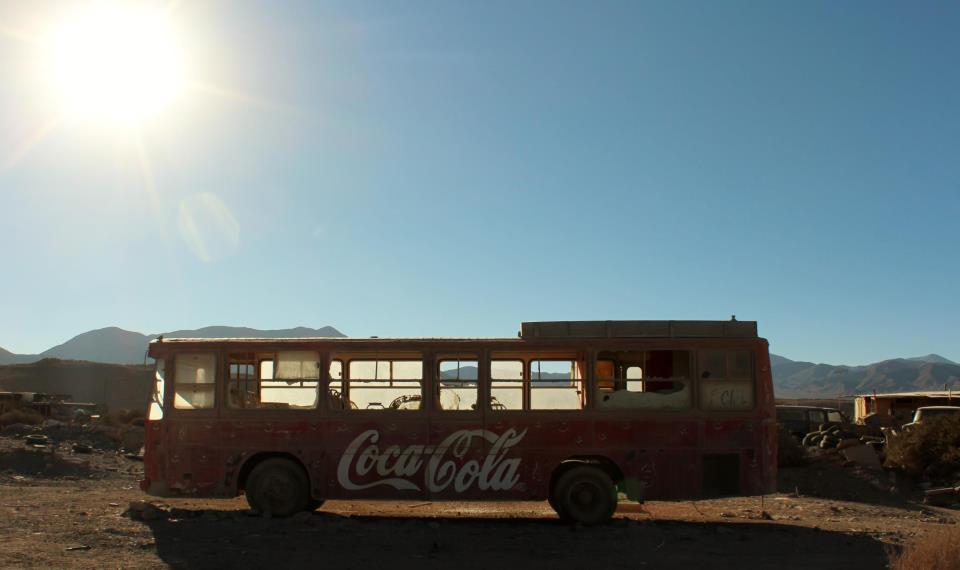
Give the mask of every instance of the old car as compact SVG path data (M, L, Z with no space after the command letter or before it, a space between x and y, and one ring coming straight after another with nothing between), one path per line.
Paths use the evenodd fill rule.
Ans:
M954 416L960 415L960 406L925 406L917 409L914 413L912 421L902 426L902 430L907 430L918 424L935 417Z
M840 411L834 408L793 405L776 405L776 422L791 434L800 439L808 433L819 430L821 425L830 426L836 425L840 426L846 423L846 419Z

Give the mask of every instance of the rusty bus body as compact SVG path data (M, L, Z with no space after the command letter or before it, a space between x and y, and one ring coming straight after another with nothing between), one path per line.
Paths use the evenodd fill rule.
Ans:
M524 323L519 338L481 339L427 338L403 339L161 339L151 342L149 354L157 361L157 385L146 425L144 492L158 496L233 497L244 491L253 508L281 516L316 507L326 499L498 500L548 500L561 517L590 524L606 521L615 509L618 491L631 499L688 499L729 494L762 494L774 491L776 478L776 425L767 341L757 336L754 321L606 321L596 322Z

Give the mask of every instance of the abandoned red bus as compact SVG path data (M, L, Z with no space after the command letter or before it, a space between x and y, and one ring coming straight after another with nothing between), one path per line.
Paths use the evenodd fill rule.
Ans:
M619 499L687 499L736 494L750 495L774 492L776 476L775 412L767 341L757 336L756 322L732 321L587 321L523 323L518 338L471 339L441 338L156 339L148 351L156 361L156 382L146 427L144 492L157 496L233 497L244 493L252 509L280 517L317 508L327 499L464 500L548 500L562 519L595 525L611 518Z

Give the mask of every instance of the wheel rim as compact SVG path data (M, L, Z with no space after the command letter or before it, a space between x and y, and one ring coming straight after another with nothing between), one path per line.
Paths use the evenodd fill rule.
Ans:
M297 498L296 482L287 474L278 471L274 471L265 475L261 481L259 491L265 509L274 512L285 512L290 509L292 504Z
M598 484L592 481L582 480L571 485L568 494L568 500L569 510L579 518L591 519L596 516L601 515L606 507L606 502L604 499L604 489Z

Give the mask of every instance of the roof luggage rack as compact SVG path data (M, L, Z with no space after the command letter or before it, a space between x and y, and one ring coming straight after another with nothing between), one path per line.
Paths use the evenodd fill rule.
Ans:
M683 320L655 321L561 321L521 322L520 337L526 339L543 338L757 338L757 321L705 321Z

